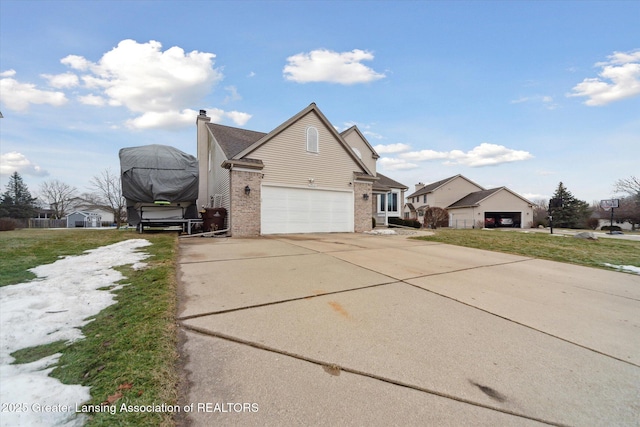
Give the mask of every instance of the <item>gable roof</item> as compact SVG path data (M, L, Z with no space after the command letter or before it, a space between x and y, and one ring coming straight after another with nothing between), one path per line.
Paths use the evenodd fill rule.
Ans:
M310 105L293 116L270 132L266 133L253 131L216 124L206 124L229 160L239 160L248 159L248 155L275 137L301 118L311 112L314 112L326 127L334 136L346 152L367 175L372 176L374 175L357 156L338 132L318 108L315 103L311 103Z
M454 208L461 208L466 207L477 206L483 201L489 198L495 194L503 190L508 192L526 202L532 205L534 204L532 202L524 198L518 194L510 190L506 187L500 187L491 189L479 191L470 193L464 197L447 207L447 209Z
M378 181L373 183L373 191L387 191L393 188L404 190L408 190L408 187L380 173L377 173Z
M479 185L458 173L457 175L432 183L416 191L408 196L406 197L414 197L430 193L434 191L457 178L461 178L465 180L479 188L483 189L485 188Z
M217 124L207 123L207 127L218 143L228 159L232 158L265 136L267 133L253 131Z
M375 150L370 144L363 134L360 132L359 128L355 125L354 125L339 134L344 138L345 138L350 134L354 132L356 132L366 145L371 151L374 159L376 159L376 160L380 157Z
M479 191L470 193L459 200L453 203L446 208L456 208L474 206L478 205L482 200L486 199L500 190L501 190L505 187L501 187L497 188Z

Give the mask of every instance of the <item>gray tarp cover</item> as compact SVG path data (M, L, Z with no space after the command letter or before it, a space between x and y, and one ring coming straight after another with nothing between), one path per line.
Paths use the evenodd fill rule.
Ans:
M119 153L121 169L121 180L123 196L131 201L146 203L151 203L158 201L178 202L195 201L198 196L198 162L196 158L173 147L155 144L145 146L125 148L121 149Z

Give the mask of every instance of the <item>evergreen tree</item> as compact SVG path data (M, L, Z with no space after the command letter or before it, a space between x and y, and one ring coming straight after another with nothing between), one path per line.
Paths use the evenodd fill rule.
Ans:
M586 227L586 222L590 214L590 208L587 202L576 199L568 189L560 182L553 197L550 201L550 212L553 218L553 223L555 227L572 228L582 228Z
M35 204L37 199L32 197L26 185L17 171L12 174L6 187L5 193L1 196L0 209L0 216L14 218L32 218L36 212Z

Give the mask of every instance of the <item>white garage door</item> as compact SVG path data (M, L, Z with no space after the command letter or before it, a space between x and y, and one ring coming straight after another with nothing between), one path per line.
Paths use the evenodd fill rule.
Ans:
M332 191L268 186L262 186L261 213L261 234L270 234L303 233L322 232L354 232L354 205L353 192Z

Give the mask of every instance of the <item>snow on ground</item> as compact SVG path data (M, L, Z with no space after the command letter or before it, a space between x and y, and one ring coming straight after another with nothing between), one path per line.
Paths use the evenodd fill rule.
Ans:
M28 364L10 365L15 359L9 355L19 349L50 343L60 340L73 341L83 337L80 328L88 323L87 318L95 315L115 302L112 292L98 288L112 287L125 277L113 267L131 264L138 268L145 265L140 262L150 256L136 250L152 244L145 239L133 239L87 251L84 255L66 257L53 263L30 269L38 277L30 282L0 287L0 400L2 407L0 426L75 426L84 424L84 415L75 415L76 408L90 399L89 387L77 385L64 385L56 379L48 376L61 355L56 354Z
M628 272L634 273L640 275L640 267L631 265L615 265L608 263L604 263L605 266L609 267Z

